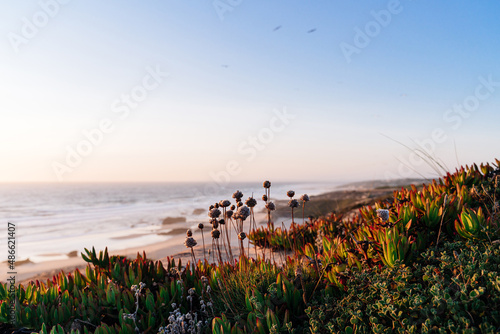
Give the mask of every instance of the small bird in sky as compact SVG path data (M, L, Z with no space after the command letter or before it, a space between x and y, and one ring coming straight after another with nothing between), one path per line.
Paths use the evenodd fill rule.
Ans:
M312 30L311 28L308 32L307 30L307 33L312 33L316 31L318 29L314 28Z
M278 30L283 26L280 25L276 27L273 29L273 32Z

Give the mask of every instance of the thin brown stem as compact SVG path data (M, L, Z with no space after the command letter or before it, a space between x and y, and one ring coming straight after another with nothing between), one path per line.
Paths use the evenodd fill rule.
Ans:
M221 255L221 253L219 245L218 239L216 239L216 245L219 257L220 264L221 263L223 263Z
M294 252L296 252L296 243L297 237L296 232L296 228L294 220L294 209L292 206L292 226L294 238L293 249Z
M190 247L191 251L191 253L193 260L193 267L197 266L196 265L196 260L193 248L194 247Z
M203 229L201 229L202 237L203 244L203 248L204 260L206 261L205 246L204 238Z
M303 225L305 222L305 200L303 203L302 209L303 221Z

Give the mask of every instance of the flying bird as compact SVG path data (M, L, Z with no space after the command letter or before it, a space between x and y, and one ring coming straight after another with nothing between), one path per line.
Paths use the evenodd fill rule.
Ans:
M308 32L307 30L307 33L312 33L316 31L318 29L314 28L312 30L311 28Z
M278 30L283 26L280 25L276 27L273 29L273 32Z

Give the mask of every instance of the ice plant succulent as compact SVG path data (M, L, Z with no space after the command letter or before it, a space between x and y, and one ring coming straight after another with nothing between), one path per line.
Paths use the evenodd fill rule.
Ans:
M459 217L459 220L456 220L454 225L457 232L462 238L467 239L488 240L488 233L495 234L492 231L490 218L486 218L480 206L477 210L473 210L468 208L464 208Z

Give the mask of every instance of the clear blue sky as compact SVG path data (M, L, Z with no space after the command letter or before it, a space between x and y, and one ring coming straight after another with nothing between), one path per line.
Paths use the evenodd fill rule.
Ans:
M499 1L357 1L198 1L121 1L44 0L0 3L0 182L173 181L178 181L315 180L339 181L415 176L406 166L432 177L432 171L397 141L417 150L419 141L451 169L465 163L489 161L499 157L500 91Z

